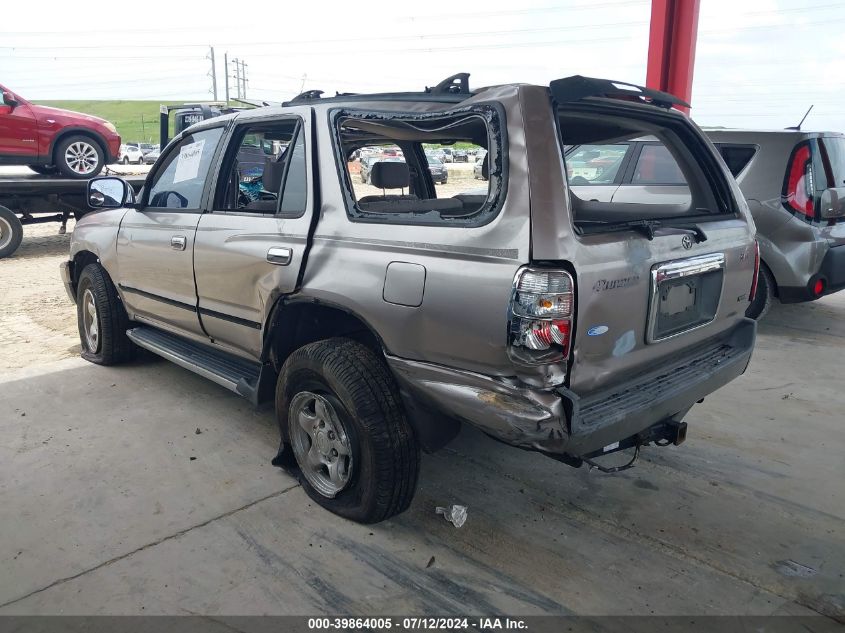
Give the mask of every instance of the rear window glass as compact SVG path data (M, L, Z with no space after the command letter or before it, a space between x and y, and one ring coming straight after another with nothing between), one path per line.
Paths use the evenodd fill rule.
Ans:
M631 182L633 184L682 185L686 184L682 171L669 151L664 145L649 144L643 146L636 163Z
M717 144L720 154L734 177L738 176L748 164L755 154L757 150L756 146L750 145L739 145Z
M595 110L561 108L558 113L562 148L569 148L564 157L574 223L581 232L599 232L602 226L642 220L662 220L693 217L702 222L709 216L736 212L736 204L716 156L698 132L683 120L650 112L617 114L596 106ZM612 177L610 183L619 186L604 188L592 186ZM592 165L597 167L595 172L587 171ZM624 153L632 147L629 158Z
M340 110L334 111L336 145L345 168L343 175L347 188L347 210L351 219L371 222L413 224L450 224L476 226L489 221L497 213L504 181L505 160L501 149L503 142L498 110L491 106L477 106L459 113L403 114Z

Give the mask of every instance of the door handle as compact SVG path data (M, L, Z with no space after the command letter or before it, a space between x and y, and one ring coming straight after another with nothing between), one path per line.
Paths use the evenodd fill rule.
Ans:
M271 263L284 266L289 265L292 259L292 249L285 247L271 247L267 253L267 261Z
M171 241L171 247L176 250L184 251L186 247L186 236L172 236Z

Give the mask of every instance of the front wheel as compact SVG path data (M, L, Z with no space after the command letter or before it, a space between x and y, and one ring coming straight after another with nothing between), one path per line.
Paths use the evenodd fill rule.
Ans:
M749 305L746 311L746 316L756 320L760 320L766 315L770 308L774 297L775 281L771 273L766 266L761 263L759 271L756 293L754 299Z
M377 523L408 509L414 495L420 465L420 449L413 431L403 412L397 388L386 367L370 349L353 340L336 338L309 344L295 351L286 361L279 376L276 393L276 410L284 442L291 448L300 472L300 481L307 494L316 502L333 513L361 523Z
M102 170L105 160L104 153L99 144L90 137L75 134L60 141L55 150L55 163L63 175L76 179L90 178L96 175Z
M129 325L129 321L123 305L111 280L105 270L97 262L86 266L80 275L77 292L77 308L78 324L83 358L96 364L107 365L116 364L130 360L134 355L135 347L126 334Z

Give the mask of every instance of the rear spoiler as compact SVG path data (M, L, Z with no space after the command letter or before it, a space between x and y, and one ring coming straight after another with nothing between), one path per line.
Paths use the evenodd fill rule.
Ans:
M690 108L689 104L671 94L625 82L576 75L570 77L554 80L550 84L550 89L552 96L557 103L564 103L576 101L589 97L602 97L629 100L647 103L668 109L675 105Z

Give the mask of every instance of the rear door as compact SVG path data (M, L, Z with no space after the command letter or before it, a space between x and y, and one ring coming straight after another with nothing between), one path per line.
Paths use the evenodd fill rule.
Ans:
M187 135L168 149L150 176L141 208L129 210L122 220L117 240L118 284L128 311L137 319L183 335L201 335L193 272L194 241L196 230L209 189L207 177L225 128L217 126Z
M234 129L216 178L215 193L210 212L203 215L198 226L194 257L194 273L197 285L198 307L204 330L218 344L244 356L256 358L261 354L264 327L270 312L279 296L295 291L306 251L315 203L313 169L312 119L310 109L303 107L290 116L248 119ZM272 148L259 166L249 147ZM248 157L246 170L240 168L239 157Z

